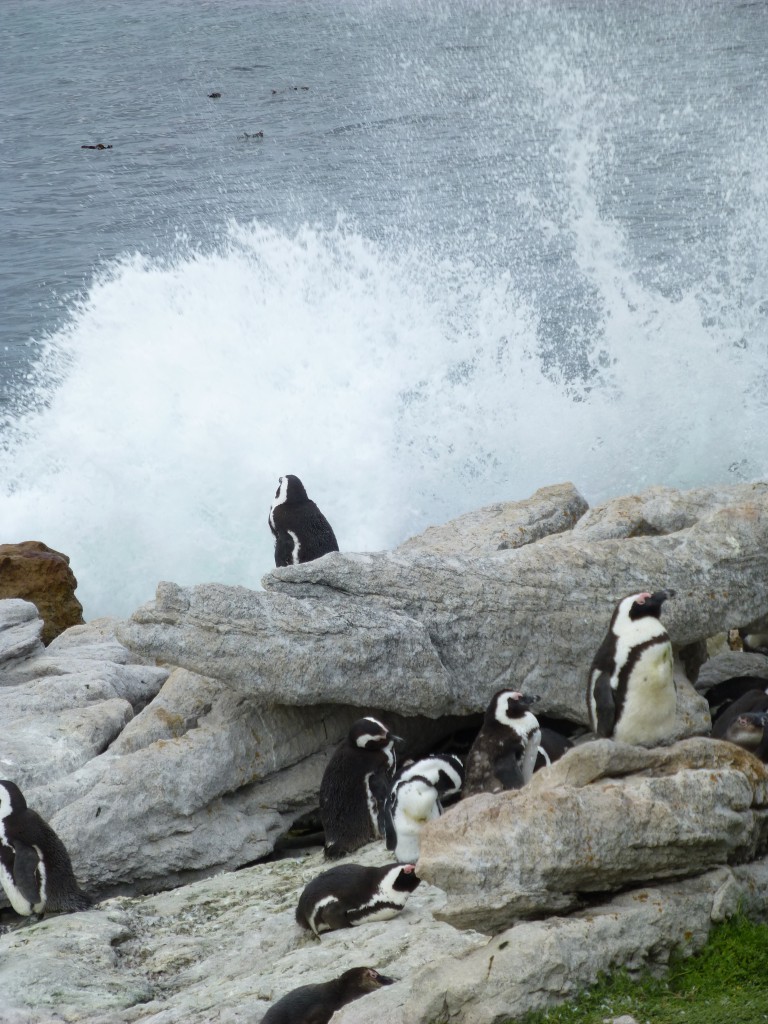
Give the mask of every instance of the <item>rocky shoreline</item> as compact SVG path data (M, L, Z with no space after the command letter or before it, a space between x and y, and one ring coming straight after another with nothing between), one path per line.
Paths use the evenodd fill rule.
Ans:
M724 651L709 657L728 628L764 629L768 616L768 483L685 491L657 488L591 509L570 483L542 489L526 501L494 505L425 532L391 552L340 554L266 573L263 593L221 585L159 584L156 599L123 621L104 619L72 627L42 647L43 622L28 601L0 600L0 774L14 780L67 844L81 886L103 899L93 911L26 924L0 936L0 984L9 1023L63 1021L105 1024L258 1021L271 1001L294 987L366 962L401 981L344 1008L333 1020L413 1024L447 1021L494 1024L570 996L615 964L662 966L672 949L699 949L712 923L742 906L754 916L768 918L768 775L759 761L732 745L708 739L709 710L700 690L729 675L768 675L768 656ZM309 940L292 915L303 884L324 866L317 851L263 863L296 820L316 809L318 784L331 752L360 713L375 711L405 740L405 753L419 755L463 730L472 731L492 692L508 684L537 692L542 713L585 731L585 673L617 596L652 586L676 589L664 618L676 651L679 743L652 751L603 741L582 743L520 791L466 798L426 828L418 870L422 883L399 918ZM350 859L372 865L391 859L380 841Z

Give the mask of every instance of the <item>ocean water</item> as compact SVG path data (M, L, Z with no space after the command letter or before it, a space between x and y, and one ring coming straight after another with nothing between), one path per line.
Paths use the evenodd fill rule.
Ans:
M280 473L296 473L331 521L344 551L382 549L435 522L494 500L524 498L537 487L570 478L591 502L659 483L682 487L765 478L768 470L768 4L712 0L624 3L594 0L346 0L188 0L4 0L4 118L0 127L0 288L0 542L40 539L70 555L86 616L129 613L153 595L157 581L258 583L273 561L267 513Z

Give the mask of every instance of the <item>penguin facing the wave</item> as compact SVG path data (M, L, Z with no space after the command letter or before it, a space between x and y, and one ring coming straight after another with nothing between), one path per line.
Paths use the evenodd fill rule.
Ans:
M316 504L308 498L307 493L300 479L291 473L280 477L267 522L275 539L275 565L280 567L308 562L321 557L326 553L340 550L332 528Z

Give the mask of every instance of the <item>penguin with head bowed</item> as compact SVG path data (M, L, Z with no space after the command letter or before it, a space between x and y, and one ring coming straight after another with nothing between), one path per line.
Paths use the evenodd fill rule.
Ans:
M464 797L481 792L499 792L504 790L521 788L532 776L539 751L541 732L538 720L529 708L539 697L504 689L494 694L487 708L482 726L467 756Z
M590 669L587 690L587 709L592 730L599 736L630 744L653 745L670 738L674 731L676 710L676 689L673 674L673 656L670 638L659 617L663 603L675 593L671 590L662 590L652 593L644 592L623 598L614 610L607 633L594 658Z
M363 717L353 724L345 740L338 746L327 765L321 781L319 799L321 820L325 834L325 856L330 859L337 859L356 850L380 836L380 821L395 769L394 743L399 740L381 721L372 717Z
M553 729L542 726L540 740L534 771L538 771L545 767L549 767L553 763L561 758L574 744L570 739Z
M356 999L387 985L394 983L394 979L387 977L370 967L357 967L344 972L340 977L324 983L304 985L291 991L273 1004L262 1019L261 1024L326 1024L337 1010Z
M275 540L275 563L277 567L299 564L317 559L329 552L339 550L337 540L329 523L315 503L309 499L301 481L296 475L286 474L280 477L267 522Z
M66 848L54 830L34 811L28 808L23 794L14 782L0 780L0 882L14 910L25 917L50 912L70 912L88 909L93 903L78 886Z
M387 848L392 851L399 863L414 863L418 860L420 849L420 838L425 825L442 814L442 809L437 788L429 779L418 775L413 775L397 782L393 785L384 808L384 831Z
M350 927L369 921L389 920L401 911L410 895L420 883L412 864L398 864L370 867L356 864L344 864L328 869L310 881L301 894L296 912L296 922L319 938L321 932Z
M401 781L420 776L428 780L436 789L442 806L445 807L460 797L465 775L463 761L458 755L450 753L434 753L418 759L406 762L396 773L393 785Z

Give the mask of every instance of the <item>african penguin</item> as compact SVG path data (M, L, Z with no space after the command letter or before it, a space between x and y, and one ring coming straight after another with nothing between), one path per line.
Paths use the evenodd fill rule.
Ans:
M372 717L364 717L355 722L350 729L347 737L337 748L327 765L321 781L319 799L321 820L325 833L325 856L330 859L336 859L352 852L379 836L382 810L389 791L395 768L394 743L401 738L393 735L383 723Z
M751 632L747 629L739 629L739 635L741 639L743 651L749 653L756 653L768 655L768 633Z
M492 698L487 708L482 726L467 756L465 785L463 795L467 796L482 792L499 792L503 790L520 788L531 779L539 749L541 732L538 720L530 710L530 705L538 700L538 696L530 696L514 690L499 690Z
M269 526L275 540L275 565L279 567L309 562L330 552L339 550L336 538L330 525L315 503L309 499L301 481L296 475L286 474L280 478L268 519Z
M439 796L441 805L444 807L459 798L465 777L464 766L461 759L458 755L449 753L434 753L413 761L406 762L396 773L394 783L406 779L412 778L417 775L424 777L436 787Z
M542 726L539 746L534 771L547 767L562 757L565 752L573 747L573 742L568 738L550 728Z
M729 729L729 734L726 738L738 744L751 752L764 763L768 763L768 710L759 712L747 712L739 716Z
M393 984L394 980L369 967L357 967L344 972L340 977L324 983L304 985L292 990L272 1005L262 1019L261 1024L326 1024L337 1010L352 1001L385 985Z
M409 864L388 864L381 867L368 867L356 864L342 864L325 871L310 881L301 894L296 912L296 919L299 925L319 936L321 932L354 926L367 921L388 920L401 911L410 895L420 883L413 865Z
M724 738L731 724L741 715L748 713L757 713L768 710L768 694L764 688L750 690L722 710L714 719L712 729L712 737L720 739Z
M747 675L743 676L732 677L714 685L707 690L705 695L709 705L713 720L717 719L722 713L736 701L748 693L755 691L768 692L768 678Z
M66 848L54 830L34 811L28 808L24 797L17 785L4 779L0 784L0 882L12 906L20 915L27 916L49 912L70 912L88 909L93 903L78 886Z
M397 782L393 785L385 806L384 817L386 845L400 863L415 863L419 856L421 832L428 821L433 820L442 814L442 809L437 788L425 777L415 775Z
M674 681L672 648L669 636L659 619L662 604L675 593L670 590L661 590L652 594L647 592L631 595L620 600L613 613L607 633L594 658L590 669L587 691L587 706L591 727L597 735L625 743L652 745L670 737L674 730L676 707L676 690Z

